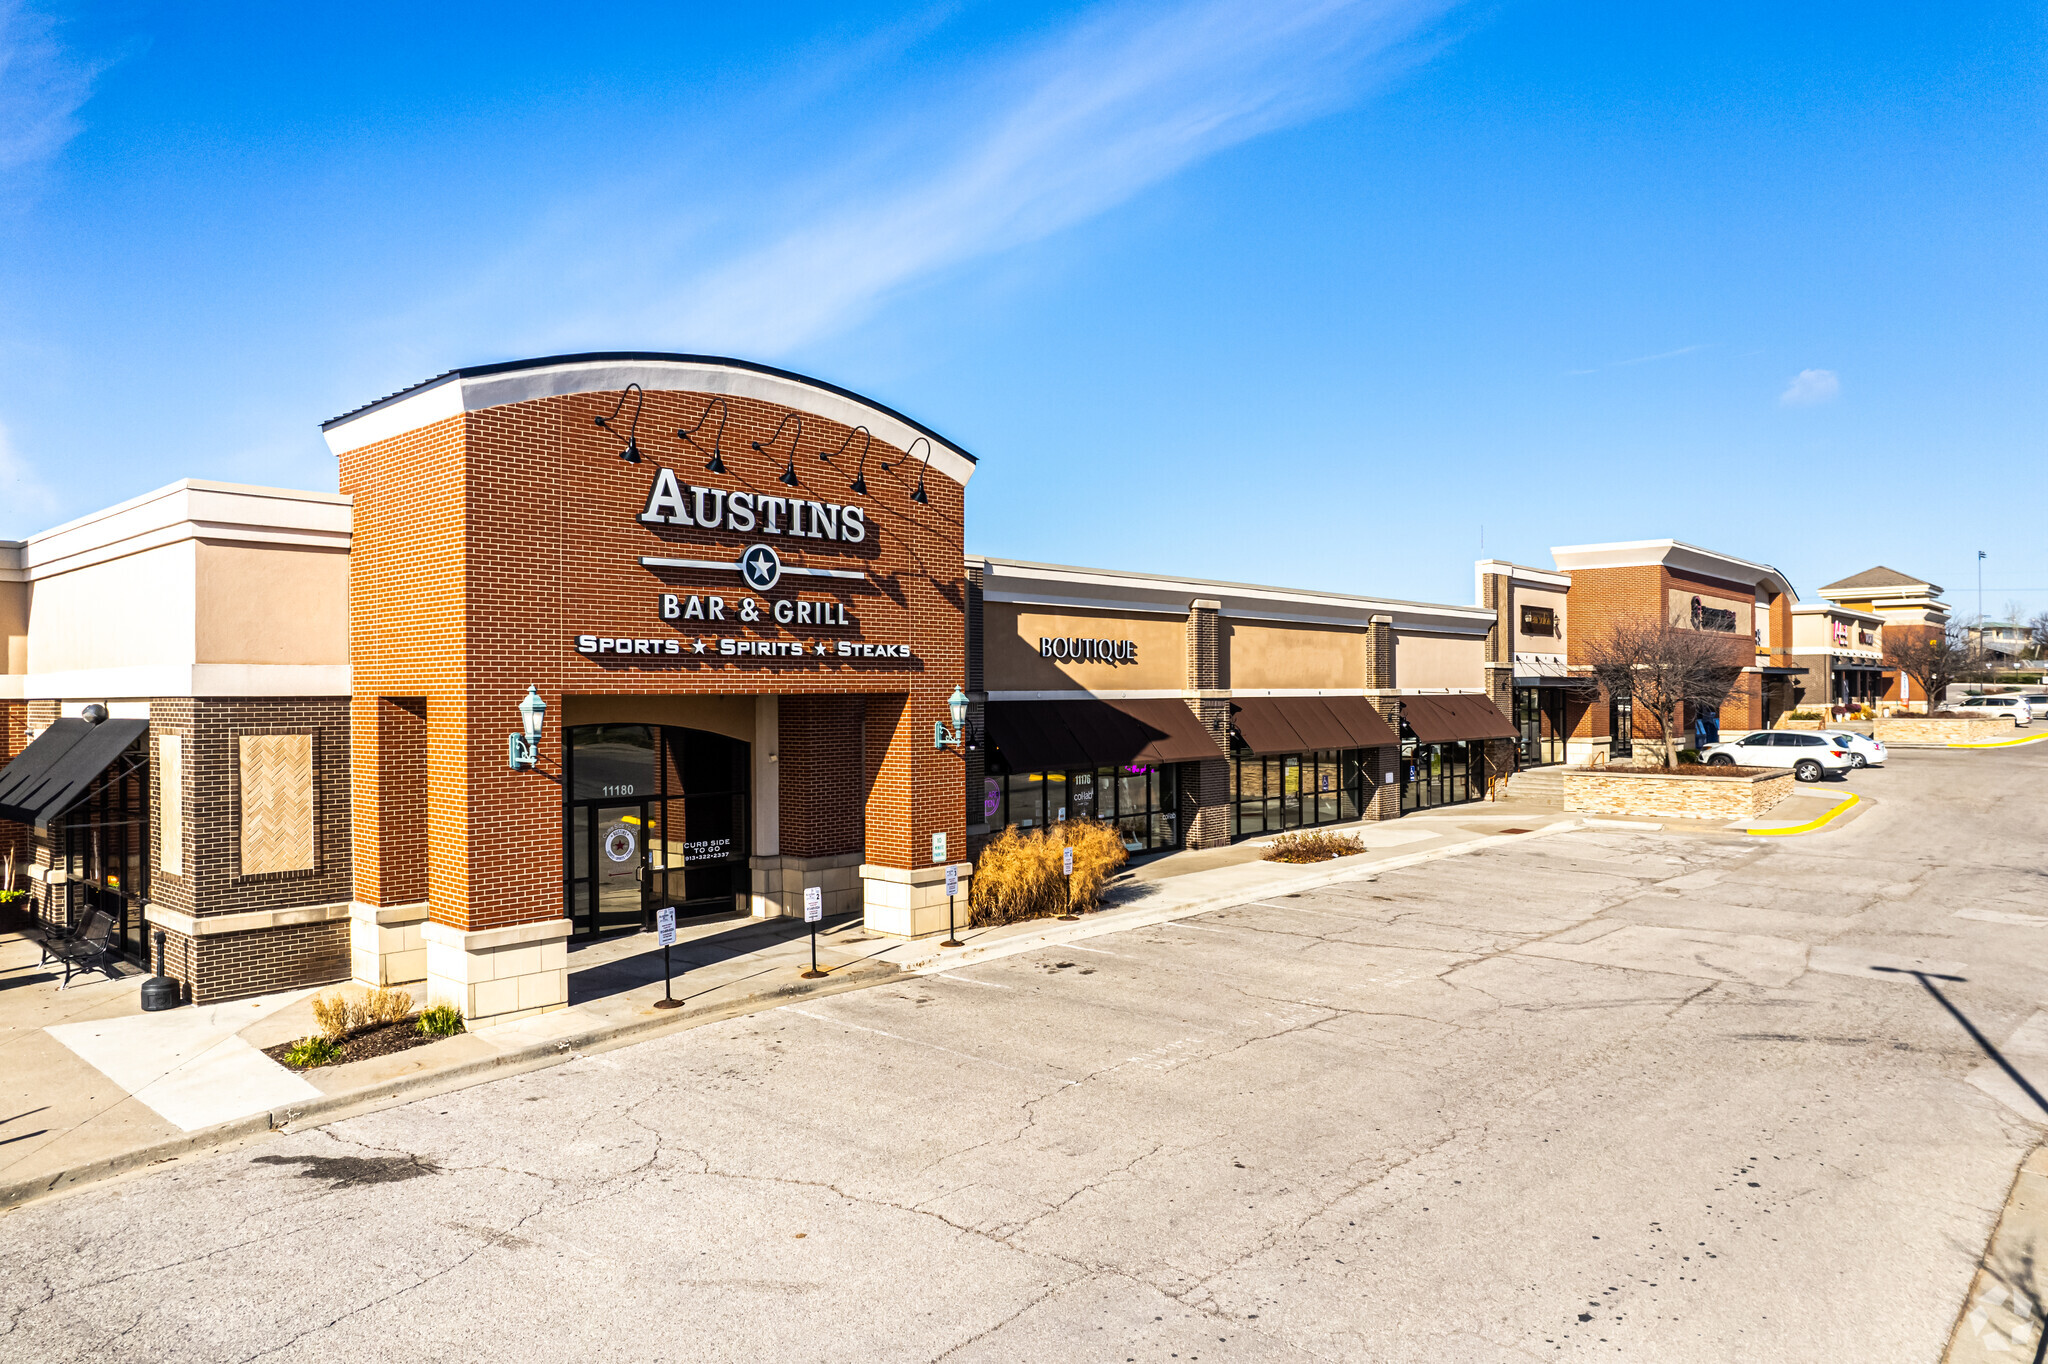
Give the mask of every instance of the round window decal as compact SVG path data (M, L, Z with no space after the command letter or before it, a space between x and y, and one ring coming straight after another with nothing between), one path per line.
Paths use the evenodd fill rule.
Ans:
M621 826L608 832L604 841L604 850L607 857L614 862L625 862L633 856L636 850L636 840L632 831Z

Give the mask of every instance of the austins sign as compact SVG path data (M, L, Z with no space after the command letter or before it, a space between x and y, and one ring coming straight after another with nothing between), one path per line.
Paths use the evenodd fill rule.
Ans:
M865 570L786 565L773 547L764 542L743 549L735 559L722 560L640 555L642 567L738 573L743 586L765 598L665 592L658 597L659 618L679 629L697 628L711 633L693 640L673 637L633 638L581 633L575 636L576 651L587 656L679 661L685 659L915 661L909 644L836 638L809 642L758 637L763 629L798 632L859 627L845 603L828 598L768 597L785 576L866 582ZM683 484L672 470L658 467L639 521L647 526L673 526L855 544L867 540L866 511L860 506Z

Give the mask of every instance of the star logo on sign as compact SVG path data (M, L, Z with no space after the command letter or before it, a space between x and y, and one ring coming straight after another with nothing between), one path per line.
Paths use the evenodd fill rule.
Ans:
M821 643L815 646L815 652L817 656L825 656L827 651L825 645Z
M739 567L745 582L756 591L765 592L773 588L779 579L782 569L779 558L774 550L765 544L758 544L747 550L740 560Z
M706 648L705 640L699 639L693 643L693 652L699 654L704 653Z

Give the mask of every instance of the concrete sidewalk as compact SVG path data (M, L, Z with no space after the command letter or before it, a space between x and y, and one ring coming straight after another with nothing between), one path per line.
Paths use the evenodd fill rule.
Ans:
M360 989L347 984L144 1015L139 1009L140 972L57 990L57 974L37 965L37 948L17 934L0 935L0 1207L238 1139L491 1077L813 996L859 989L910 973L926 974L1377 874L1513 839L1580 827L1579 818L1525 803L1503 802L1413 814L1395 823L1352 825L1370 851L1321 865L1291 865L1261 861L1263 840L1148 859L1115 877L1103 909L1074 921L1042 920L957 931L962 948L868 935L857 917L824 922L815 945L825 979L804 980L811 944L802 922L728 916L681 926L670 987L684 1007L664 1011L662 953L650 933L611 938L571 948L568 1009L357 1062L295 1073L264 1056L263 1048L312 1034L314 995Z

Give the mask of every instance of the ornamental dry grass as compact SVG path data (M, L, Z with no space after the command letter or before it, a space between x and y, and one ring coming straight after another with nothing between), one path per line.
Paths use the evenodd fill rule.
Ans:
M411 994L402 990L376 989L357 1000L340 993L316 997L312 1004L316 1024L322 1036L338 1043L357 1030L373 1025L396 1022L408 1017L412 1007Z
M1042 829L1023 831L1012 825L991 841L978 859L970 886L970 924L978 927L1062 914L1068 910L1066 877L1062 870L1064 847L1073 846L1072 911L1085 912L1098 907L1107 881L1128 859L1118 831L1097 820L1071 820Z
M1314 863L1365 852L1368 848L1358 834L1314 831L1299 831L1280 834L1270 842L1262 859L1286 863Z

